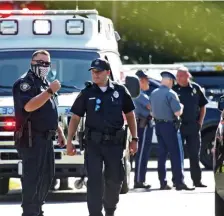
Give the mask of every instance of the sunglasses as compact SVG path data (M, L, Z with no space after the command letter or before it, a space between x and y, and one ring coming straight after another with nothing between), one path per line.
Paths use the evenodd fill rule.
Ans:
M98 112L100 110L101 106L100 103L101 105L101 100L100 99L96 99L95 111Z
M51 62L47 62L42 60L33 60L37 62L37 64L43 66L47 67L51 66Z

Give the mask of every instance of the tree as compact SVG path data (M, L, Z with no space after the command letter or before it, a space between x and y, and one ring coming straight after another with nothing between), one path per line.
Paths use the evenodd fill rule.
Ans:
M122 39L119 43L121 56L125 55L129 57L129 63L134 61L141 63L148 63L150 53L154 63L172 63L176 61L221 61L224 56L223 28L224 24L224 4L217 2L153 2L131 1L91 2L82 1L78 3L80 9L91 9L95 8L99 11L100 15L113 19L116 30L120 33ZM76 2L47 2L46 7L53 9L76 9Z

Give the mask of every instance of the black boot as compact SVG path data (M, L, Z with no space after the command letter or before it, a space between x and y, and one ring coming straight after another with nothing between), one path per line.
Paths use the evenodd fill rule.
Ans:
M208 187L200 182L198 183L194 183L195 188L196 187L205 188Z
M110 213L106 213L105 216L115 216L115 214L114 213L108 214Z
M172 187L166 184L166 185L161 186L160 189L161 190L171 190L172 188Z
M196 189L194 188L190 188L184 183L180 183L182 184L177 184L176 186L176 190L186 190L190 191Z
M135 182L134 187L135 188L139 188L150 189L151 187L152 186L144 182Z

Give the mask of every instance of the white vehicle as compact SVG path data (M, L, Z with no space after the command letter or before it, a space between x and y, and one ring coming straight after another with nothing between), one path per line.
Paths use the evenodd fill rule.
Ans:
M14 147L14 143L13 138L15 125L13 99L12 98L12 84L29 69L30 62L32 53L39 49L45 49L50 52L51 57L52 67L48 77L49 82L55 79L60 79L62 86L59 92L59 120L66 134L70 116L69 110L80 90L85 87L85 82L91 79L91 74L88 70L93 59L106 56L111 65L112 72L111 79L120 83L121 69L122 64L119 56L117 39L119 39L118 33L114 31L113 22L109 19L98 15L97 10L70 10L66 11L58 10L54 11L50 10L39 11L19 10L13 11L0 11L0 111L0 195L8 193L9 187L9 178L15 177L20 177L18 170L18 166L19 160L17 152ZM55 142L56 178L81 177L85 174L84 165L84 157L81 151L79 155L72 156L65 155L65 149L60 149ZM125 155L126 163L126 180L123 185L123 192L128 192L128 180L130 170L128 164L129 155L127 150ZM137 91L140 86L136 78L131 80L135 82ZM84 128L84 118L80 124L80 128ZM73 141L76 146L80 143L78 139ZM75 186L80 187L80 185Z

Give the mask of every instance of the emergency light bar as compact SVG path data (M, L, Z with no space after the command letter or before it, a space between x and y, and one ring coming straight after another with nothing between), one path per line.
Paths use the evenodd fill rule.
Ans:
M0 16L7 15L13 15L17 16L28 15L45 15L49 16L54 15L98 15L98 11L96 10L31 10L24 8L26 9L20 10L0 10Z

